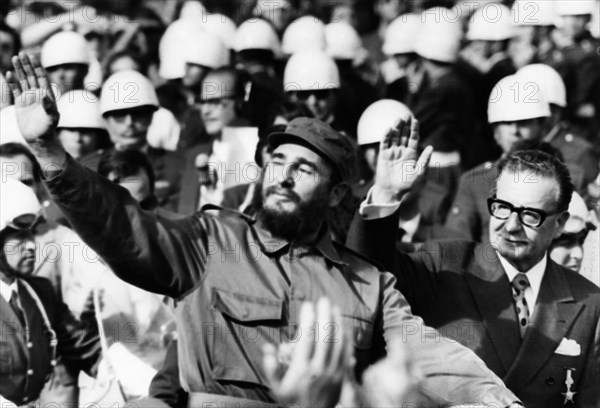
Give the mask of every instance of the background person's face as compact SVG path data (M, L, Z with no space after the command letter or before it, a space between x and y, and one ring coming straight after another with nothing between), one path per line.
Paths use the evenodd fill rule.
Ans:
M146 144L146 138L148 129L151 123L154 112L153 108L143 107L127 109L112 111L105 114L107 128L112 142L118 150L137 149L144 147Z
M79 64L64 64L57 66L48 68L47 71L51 82L57 85L61 93L65 93L74 90L83 88L84 79L87 73L87 66Z
M579 272L583 258L583 244L576 242L570 242L568 243L561 243L553 245L550 251L550 257L557 263L576 272Z
M522 140L536 140L541 141L543 136L542 121L539 119L528 119L530 120L525 120L510 122L501 122L493 124L494 133L494 137L497 143L501 148L504 153L509 152L514 144L515 143Z
M76 128L63 128L58 131L58 136L61 143L67 152L76 159L77 159L95 151L97 147L97 136L94 129Z
M289 92L288 96L291 101L304 104L311 112L315 118L325 122L329 120L335 108L336 102L336 89L326 89L325 90L303 91L293 91Z
M515 211L505 220L500 220L494 217L490 217L490 242L495 245L499 253L519 270L524 272L528 270L541 260L549 248L553 240L561 234L567 218L564 213L549 215L539 227L530 227L521 223ZM537 209L550 213L556 210L559 189L558 182L553 179L525 172L519 174L509 171L504 171L500 176L497 182L496 195L498 199L511 203L514 207L528 207Z
M236 118L234 94L235 78L230 74L208 74L202 84L201 95L200 99L202 120L206 130L209 135L217 135Z
M196 64L186 63L184 76L182 80L183 85L188 88L194 88L200 86L202 81L209 71L209 69L205 67Z
M584 34L587 29L587 25L590 21L591 16L585 15L576 15L572 16L561 16L561 23L560 31L565 35L570 38L575 38L580 36Z
M14 271L21 275L29 275L33 271L35 262L35 242L32 233L28 231L16 231L9 234L4 241L3 248L3 252L7 265Z

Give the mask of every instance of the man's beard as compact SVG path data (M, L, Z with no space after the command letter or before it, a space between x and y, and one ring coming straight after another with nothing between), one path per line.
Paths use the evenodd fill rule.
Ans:
M262 181L257 184L253 197L252 205L256 212L257 219L261 222L262 226L274 236L285 240L292 241L306 234L316 232L323 222L329 210L328 204L328 195L326 190L319 191L307 202L302 202L299 196L291 190L280 186L275 186L269 187L263 195ZM280 211L273 208L265 208L263 204L267 197L274 192L281 192L286 194L297 206L295 210L291 212Z

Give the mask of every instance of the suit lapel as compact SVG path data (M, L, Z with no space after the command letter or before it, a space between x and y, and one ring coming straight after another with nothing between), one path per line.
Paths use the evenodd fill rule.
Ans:
M531 321L523 339L523 343L515 360L505 379L506 386L514 391L524 387L545 362L551 357L582 308L582 304L575 302L563 271L553 261L549 260L542 282Z
M512 300L512 289L495 251L490 245L478 245L475 250L475 263L474 268L469 268L466 277L469 286L485 325L487 334L505 370L509 370L518 352L521 340L517 323L517 316Z
M17 342L23 350L25 356L29 356L28 355L24 338L25 329L21 325L20 321L10 305L4 298L3 296L0 296L0 318L3 326L1 335L5 337L13 333L15 334L18 340ZM25 317L29 319L29 316Z

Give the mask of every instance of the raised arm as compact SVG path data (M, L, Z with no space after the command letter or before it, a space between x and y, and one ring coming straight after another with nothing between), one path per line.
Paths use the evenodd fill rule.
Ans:
M79 164L67 154L58 140L55 132L59 117L54 95L45 71L36 59L22 53L17 57L13 57L14 72L8 73L7 80L15 98L17 120L23 136L42 167L43 177L52 197L81 238L108 263L112 270L122 279L143 289L176 297L191 289L200 278L207 255L208 240L201 216L177 221L171 221L142 210L127 191Z

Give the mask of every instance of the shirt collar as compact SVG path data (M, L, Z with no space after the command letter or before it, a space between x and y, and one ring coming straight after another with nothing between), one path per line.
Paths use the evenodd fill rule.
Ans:
M526 273L535 299L537 299L537 295L541 286L541 282L543 278L546 269L547 263L547 254L545 254L543 258L535 265L528 271L522 273ZM516 275L522 272L517 270L514 266L498 253L499 259L510 282L511 282Z
M9 302L13 292L18 290L17 282L16 278L15 281L11 284L10 285L0 280L0 293L3 298L8 302Z
M401 220L399 223L399 227L403 229L405 233L400 239L404 242L412 242L420 224L421 217L421 213L417 213L414 217L408 220Z
M332 241L330 231L326 223L323 223L317 239L313 244L305 246L310 250L315 250L321 254L326 260L332 263L343 266L347 266L348 264L342 260ZM291 244L289 241L275 237L258 222L254 218L253 223L257 238L260 242L263 251L269 255L273 255L278 252L284 250L288 250Z

